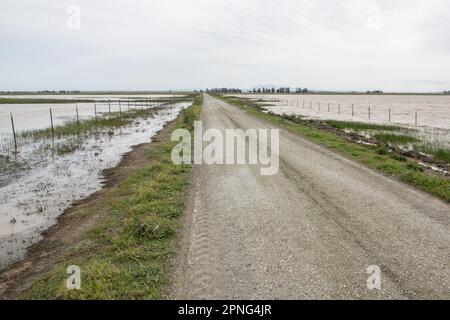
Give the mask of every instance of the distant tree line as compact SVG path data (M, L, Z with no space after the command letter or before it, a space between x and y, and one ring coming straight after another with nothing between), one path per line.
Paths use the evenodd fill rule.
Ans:
M448 91L444 91L445 96L446 95L450 95L450 90Z
M233 88L214 88L210 89L206 89L206 92L209 93L242 93L242 91L241 89Z
M81 93L81 91L69 90L43 90L39 91L0 91L1 94L17 94L28 93L47 94L76 94Z
M287 94L291 93L291 89L288 87L280 88L276 89L272 87L273 88L259 88L257 89L255 88L249 91L250 92L254 93L273 94L277 93L282 94ZM304 88L305 89L300 88L296 88L295 91L295 93L308 93L309 91L308 89Z

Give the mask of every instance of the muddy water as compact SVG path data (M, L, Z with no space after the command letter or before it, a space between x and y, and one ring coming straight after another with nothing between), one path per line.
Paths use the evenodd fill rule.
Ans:
M109 132L99 133L82 142L82 147L73 153L62 155L53 155L37 144L20 153L16 163L9 159L2 158L2 164L9 163L0 167L0 269L18 260L22 259L28 246L40 240L42 231L54 224L58 216L75 201L82 199L100 189L102 184L102 177L101 172L105 169L116 166L124 153L130 151L132 146L149 141L168 122L176 118L181 110L191 104L180 103L157 112L153 117L137 120L131 125L115 130L114 135Z

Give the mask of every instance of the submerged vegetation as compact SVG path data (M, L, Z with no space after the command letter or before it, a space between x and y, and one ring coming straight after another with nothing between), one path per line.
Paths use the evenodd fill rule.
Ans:
M371 130L394 131L400 131L403 129L399 126L387 125L373 124L369 123L357 122L346 121L328 120L323 121L334 128L345 130L343 129L362 130Z
M129 111L118 113L120 112L114 112L105 114L101 117L84 120L75 120L69 121L59 126L53 128L49 128L20 132L20 136L23 138L31 138L35 139L46 138L53 138L51 137L59 138L65 136L73 136L93 132L100 129L110 128L112 129L131 124L135 119L147 117L151 115L155 112L161 110L161 108L154 108L150 109L133 109Z
M66 121L64 124L53 127L42 129L23 131L17 132L17 140L20 145L35 142L42 142L39 148L55 152L58 156L72 153L82 146L82 142L89 138L94 134L103 134L114 135L117 129L130 125L137 121L141 121L153 116L157 112L161 111L165 107L160 106L143 109L130 109L126 111L116 112L99 113L98 116L92 118Z

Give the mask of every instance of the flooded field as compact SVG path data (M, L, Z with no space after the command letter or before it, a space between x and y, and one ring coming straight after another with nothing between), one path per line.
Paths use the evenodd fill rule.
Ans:
M99 130L78 142L76 137L58 137L53 143L68 144L68 139L72 139L78 146L69 152L56 153L50 148L44 146L50 142L44 139L30 142L16 154L0 154L0 269L22 258L28 246L39 240L41 232L55 223L58 216L75 201L82 199L100 189L102 184L102 171L117 165L123 154L131 150L132 146L149 141L168 122L175 119L181 110L191 105L191 102L182 102L156 109L150 116L135 119L131 124L113 129ZM55 112L56 123L62 123L72 115L72 105L51 105ZM29 124L25 127L40 129L49 127L49 123L40 115L48 106L38 106L43 111L36 111L36 116L29 118L36 126ZM92 117L92 113L88 113L93 104L78 105L81 117ZM15 111L21 108L25 115L31 106L14 105ZM0 110L5 107L0 104Z
M414 95L237 95L244 98L261 99L266 101L268 105L266 109L278 114L293 114L318 119L356 121L385 124L397 124L409 126L416 126L446 129L450 129L450 96Z

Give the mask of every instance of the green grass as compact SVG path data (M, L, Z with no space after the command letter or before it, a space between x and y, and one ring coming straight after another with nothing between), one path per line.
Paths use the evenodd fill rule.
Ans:
M115 95L110 93L112 99L80 99L74 98L66 99L58 98L58 94L51 94L56 98L28 98L24 94L22 98L10 97L12 98L0 98L0 104L53 104L94 103L118 103L118 99L113 97ZM157 102L177 102L184 101L188 99L191 99L195 96L192 94L183 94L186 96L180 97L176 97L172 98L166 97L150 97L148 98L136 95L127 97L127 99L131 100L138 103L151 101L152 103ZM122 103L126 104L126 101L122 101ZM114 94L120 94L119 92Z
M436 149L438 150L434 150L434 151L432 154L436 159L444 161L448 163L450 163L450 150L442 149Z
M450 180L444 177L429 174L423 171L422 167L413 160L394 154L383 148L358 144L349 141L338 135L328 131L318 129L307 122L298 117L288 119L279 115L263 113L255 106L254 108L250 101L243 101L239 99L220 96L215 96L246 110L249 114L303 136L314 142L324 146L360 163L413 186L421 190L429 193L447 202L450 202Z
M449 163L450 163L450 150L438 147L437 147L432 143L424 143L416 147L422 152L431 155L434 159L443 161Z
M171 160L171 152L176 143L167 138L163 143L153 148L148 157L152 160L151 164L139 169L126 179L118 188L111 191L98 205L110 212L105 219L91 229L83 241L73 245L63 263L59 264L33 284L31 288L22 298L31 299L161 299L169 281L170 258L174 252L176 230L179 228L178 219L183 211L185 192L188 184L191 165L175 165ZM184 111L176 123L176 128L186 128L192 131L194 120L199 119L202 100L198 97L193 107ZM66 270L69 265L76 265L80 267L82 280L80 290L66 290ZM97 208L80 209L77 214L83 215L92 214Z
M401 134L380 133L373 134L375 139L380 142L390 142L398 144L403 145L410 143L417 142L418 140L412 136Z
M352 129L358 131L366 131L370 130L385 131L398 131L405 130L405 129L398 126L383 125L366 123L360 122L342 121L332 120L325 120L324 122L333 127L339 129L343 130L346 129Z

